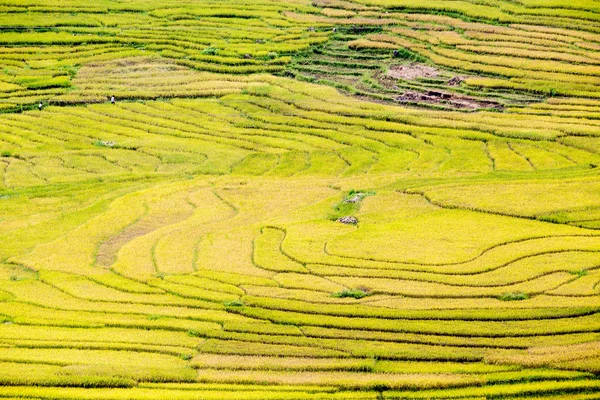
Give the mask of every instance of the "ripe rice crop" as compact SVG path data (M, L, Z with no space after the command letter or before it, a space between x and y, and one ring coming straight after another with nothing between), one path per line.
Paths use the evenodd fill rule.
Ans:
M593 398L599 387L600 276L599 129L600 9L593 1L428 1L401 0L229 1L70 2L27 1L0 2L0 217L0 397L47 399L264 399Z

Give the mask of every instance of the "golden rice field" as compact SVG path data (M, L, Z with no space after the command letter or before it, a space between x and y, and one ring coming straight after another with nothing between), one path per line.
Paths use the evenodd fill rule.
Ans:
M0 399L232 399L237 400L548 399L600 399L600 3L595 0L199 0L0 0Z

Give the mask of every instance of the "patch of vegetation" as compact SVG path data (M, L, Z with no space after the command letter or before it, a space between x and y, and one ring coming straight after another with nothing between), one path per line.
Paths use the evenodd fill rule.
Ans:
M578 277L582 277L588 275L589 271L585 269L581 269L581 270L572 271L568 271L573 275L574 275Z
M200 332L192 329L187 331L187 335L193 337L200 337L202 336Z
M240 300L235 300L227 302L226 302L223 304L227 307L243 307L244 305L244 303Z
M366 197L375 195L374 191L359 190L351 189L344 197L342 201L333 206L333 211L328 214L327 219L334 221L346 217L354 217L356 213L360 210L360 204Z
M393 53L393 57L399 59L409 60L417 62L426 62L426 59L418 54L404 48L399 48L401 49L394 50Z
M117 147L117 143L113 141L107 141L97 140L93 142L93 145L99 147L103 147L112 148Z
M209 47L204 49L201 51L201 54L206 55L217 55L218 51L218 49L213 47Z
M332 294L332 297L339 298L349 298L360 299L365 297L369 295L368 291L364 289L344 289L344 290Z
M521 292L514 292L510 293L503 293L503 294L499 296L499 299L503 301L518 301L525 300L529 299L529 295L525 293Z

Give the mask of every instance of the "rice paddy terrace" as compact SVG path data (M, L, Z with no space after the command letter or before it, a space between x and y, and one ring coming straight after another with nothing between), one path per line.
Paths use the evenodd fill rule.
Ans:
M600 2L593 0L321 0L169 1L0 0L0 399L375 399L600 399Z

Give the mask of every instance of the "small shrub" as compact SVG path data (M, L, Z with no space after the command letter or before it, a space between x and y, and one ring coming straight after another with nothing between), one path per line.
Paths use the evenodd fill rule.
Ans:
M529 295L525 293L520 292L517 292L513 293L505 293L500 296L499 299L503 301L517 301L529 299Z
M111 148L115 147L117 144L116 142L112 141L106 141L98 140L93 142L93 145L100 147L104 147Z
M345 298L352 297L350 298L360 299L365 297L369 295L364 289L346 289L339 292L334 293L333 292L332 297L339 298Z
M363 200L365 197L374 195L376 193L372 191L369 191L357 190L351 189L346 197L344 201L346 203L357 203Z
M187 335L193 337L201 337L200 332L199 332L195 330L191 329L187 331Z
M225 306L230 307L239 307L244 306L244 303L240 300L235 300L233 301L232 301L224 303Z
M215 55L218 53L218 49L217 48L210 47L203 49L201 52L201 54L206 55Z
M59 67L59 70L67 74L72 78L77 74L78 69L79 68L74 66L68 65L64 66Z

